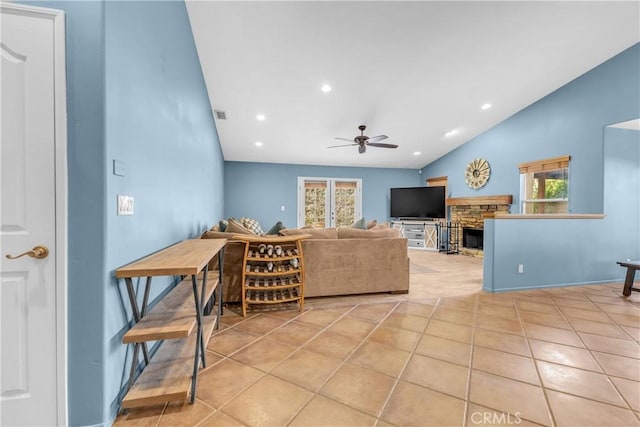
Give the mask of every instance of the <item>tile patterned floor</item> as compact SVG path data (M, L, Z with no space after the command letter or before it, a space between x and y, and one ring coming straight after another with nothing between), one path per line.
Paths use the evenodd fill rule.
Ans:
M623 300L620 283L495 294L481 292L482 262L476 258L410 251L413 268L410 294L309 299L302 314L295 310L254 312L244 320L235 308L226 310L221 327L208 344L208 367L199 374L196 404L173 404L132 410L117 417L115 426L456 426L492 425L598 426L640 426L640 294Z

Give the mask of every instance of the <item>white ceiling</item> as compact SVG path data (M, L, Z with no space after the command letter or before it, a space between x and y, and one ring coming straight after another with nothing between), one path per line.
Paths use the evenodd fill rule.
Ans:
M199 1L187 0L188 11L213 110L225 110L228 120L215 120L225 160L347 166L421 168L634 44L640 41L640 2L482 2L442 2L424 1L402 2L293 2ZM388 143L400 145L398 149L369 148L365 154L358 154L357 147L326 148L339 143L334 137L354 138L361 123L367 125L366 135L388 134ZM328 94L319 90L325 82L333 88ZM443 135L453 128L459 132L450 138ZM479 107L490 102L493 108L483 111ZM263 122L255 119L260 112L267 117Z
M626 129L633 130L640 130L640 119L633 119L635 120L631 120L614 124L610 125L609 126L609 127Z

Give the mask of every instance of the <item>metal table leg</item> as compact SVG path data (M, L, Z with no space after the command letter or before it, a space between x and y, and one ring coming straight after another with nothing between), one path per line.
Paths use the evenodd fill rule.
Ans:
M219 329L219 325L221 321L221 317L223 314L223 270L224 252L224 248L218 253L219 263L219 281L218 288L219 286L218 297L218 317L216 320L216 329Z
M127 287L128 294L134 318L135 323L134 324L139 322L142 317L146 314L146 308L149 295L149 291L151 283L151 277L147 277L145 287L143 303L142 312L139 310L136 298L132 280L131 278L125 278L125 282ZM141 343L145 362L148 366L150 360L148 350L146 343ZM135 360L136 365L138 360Z
M193 289L195 306L196 310L197 326L197 332L195 348L194 363L191 388L191 404L195 403L195 399L198 367L200 356L200 352L202 341L202 311L200 303L200 299L198 297L197 283L197 279L196 275L192 275L192 285Z

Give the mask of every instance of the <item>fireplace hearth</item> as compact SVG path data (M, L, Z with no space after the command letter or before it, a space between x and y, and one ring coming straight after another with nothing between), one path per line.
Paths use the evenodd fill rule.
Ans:
M474 249L483 250L483 236L484 230L477 228L463 227L463 247L469 249Z
M512 200L512 195L497 195L495 196L486 196L451 198L447 199L447 205L451 207L450 216L450 220L455 223L459 223L461 228L458 238L458 245L461 254L473 256L483 256L483 248L484 220L485 216L492 215L497 212L503 212L508 213Z

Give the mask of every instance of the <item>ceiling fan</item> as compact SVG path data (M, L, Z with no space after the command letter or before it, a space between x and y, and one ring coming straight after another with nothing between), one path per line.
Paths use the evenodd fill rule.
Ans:
M361 135L357 136L352 139L336 137L335 139L340 140L349 141L353 141L353 143L349 144L330 146L327 148L332 148L350 146L358 146L358 152L361 154L366 152L366 146L385 148L390 148L394 149L399 146L394 144L380 143L376 141L383 141L389 137L385 135L380 135L372 137L369 137L363 134L367 126L361 125L357 128L361 131Z

